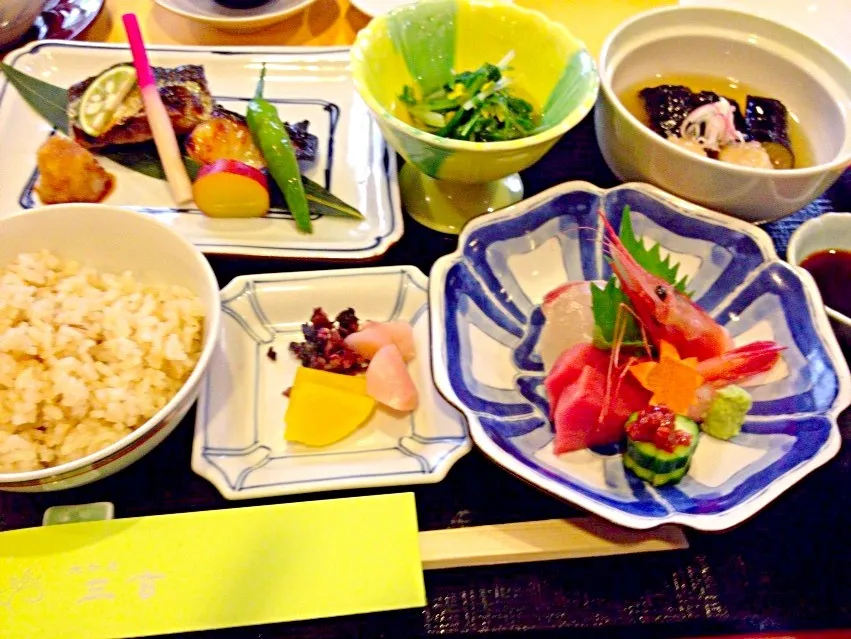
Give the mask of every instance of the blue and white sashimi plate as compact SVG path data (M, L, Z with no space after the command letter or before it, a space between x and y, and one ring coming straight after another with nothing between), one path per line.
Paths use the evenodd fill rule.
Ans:
M222 336L199 394L192 458L192 470L211 481L226 499L256 498L334 490L432 483L442 480L454 463L470 450L471 442L463 415L446 401L433 384L430 348L427 278L413 266L396 266L243 276L236 278L222 289ZM284 435L288 399L283 394L292 384L299 361L287 350L291 341L302 341L301 327L320 306L332 317L351 306L362 321L408 320L413 327L416 355L407 368L419 392L419 405L413 412L404 414L379 407L366 424L341 441L319 449L286 442Z
M807 474L831 459L840 449L837 415L851 402L851 375L829 325L816 285L807 273L778 259L769 236L757 227L696 206L644 184L627 184L606 191L584 182L568 182L499 212L476 219L461 234L457 251L438 260L432 271L430 297L435 382L442 393L466 415L474 442L496 463L538 487L616 523L633 528L649 528L665 523L677 523L704 530L722 530L742 522ZM545 293L568 280L606 279L611 273L603 254L599 207L617 229L625 205L630 205L636 234L659 243L689 277L693 299L729 330L737 345L769 338L787 347L780 362L768 373L747 383L755 402L741 434L728 441L702 436L687 476L678 485L654 488L625 471L619 451L601 452L583 450L557 456L552 453L553 436L537 344L543 319L539 306Z

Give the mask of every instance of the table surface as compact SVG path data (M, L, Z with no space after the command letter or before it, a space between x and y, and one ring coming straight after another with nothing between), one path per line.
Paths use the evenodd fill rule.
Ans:
M851 410L840 418L843 446L836 458L798 483L758 514L733 530L712 534L687 531L690 549L656 554L433 572L426 573L428 604L424 609L318 621L197 633L185 636L215 639L339 638L455 636L616 637L675 637L763 631L783 632L851 627L851 554L844 548L844 533L851 528L851 515L843 503L846 487L851 485ZM190 471L194 410L167 440L145 458L115 476L75 490L37 495L0 493L0 531L39 525L46 507L110 500L119 518L366 494L377 491L349 492L242 502L226 502L210 483ZM414 488L422 530L584 515L580 511L514 478L475 450L457 463L442 483ZM605 187L617 184L598 151L590 117L566 135L544 159L522 175L529 195L569 179L584 179ZM232 43L235 36L211 35L174 19L147 0L107 0L107 9L85 36L91 40L122 40L114 20L129 9L140 13L149 43ZM284 23L282 40L257 41L261 34L248 36L248 44L345 44L366 20L344 1L318 0L315 6L335 13L322 31L312 31L310 15ZM456 238L431 231L406 218L406 234L377 265L413 264L427 273L436 258L455 249ZM851 211L851 171L817 202L786 220L766 226L783 256L789 233L803 220L830 210ZM221 286L240 274L330 268L319 264L209 256ZM608 15L646 3L612 3ZM557 8L562 0L528 3Z

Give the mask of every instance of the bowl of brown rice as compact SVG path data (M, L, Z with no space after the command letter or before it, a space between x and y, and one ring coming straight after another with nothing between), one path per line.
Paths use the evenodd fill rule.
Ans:
M148 214L102 205L68 204L12 213L0 218L0 467L0 490L37 492L77 487L121 470L153 449L174 429L193 404L218 339L220 322L219 288L215 276L203 253L177 232Z

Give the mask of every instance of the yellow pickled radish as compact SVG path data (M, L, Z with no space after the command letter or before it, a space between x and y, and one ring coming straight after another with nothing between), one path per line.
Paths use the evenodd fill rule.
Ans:
M286 426L284 438L288 441L314 447L326 446L339 441L350 435L369 419L375 409L376 401L367 395L351 392L327 385L302 381L294 385L290 394L289 404L285 417ZM339 377L346 376L330 373Z
M366 378L362 376L354 376L320 370L302 366L297 369L294 382L295 386L306 383L318 384L362 395L366 395Z
M83 131L92 137L98 137L108 129L113 119L115 112L127 95L137 85L137 78L135 68L131 65L120 65L107 70L93 80L82 96L79 107L78 122Z

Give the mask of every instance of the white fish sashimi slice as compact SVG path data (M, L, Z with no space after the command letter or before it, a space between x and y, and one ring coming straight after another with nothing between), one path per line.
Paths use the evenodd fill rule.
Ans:
M377 401L395 410L402 411L412 411L418 406L418 393L401 353L395 344L382 347L376 352L367 369L366 376L366 392Z
M542 308L546 321L541 333L538 344L538 352L542 360L545 372L549 372L559 357L563 352L579 343L587 343L593 341L594 331L594 321L591 297L591 281L577 281L561 286L547 295ZM606 282L594 281L593 283L604 286Z

